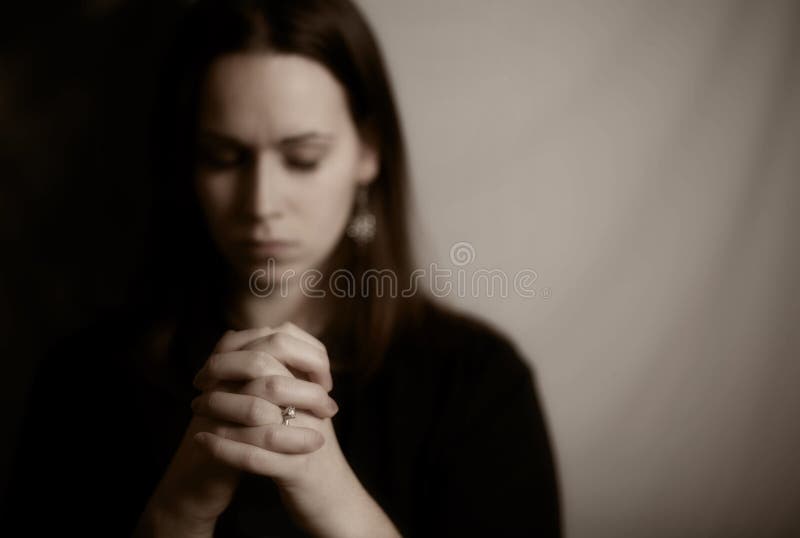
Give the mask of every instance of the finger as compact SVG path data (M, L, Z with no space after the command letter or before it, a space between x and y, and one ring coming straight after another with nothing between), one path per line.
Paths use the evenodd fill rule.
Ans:
M266 351L288 367L308 374L309 380L319 384L328 392L334 387L327 353L319 348L286 332L275 332L246 345L243 349Z
M220 340L215 348L218 353L240 349L257 349L265 342L273 341L282 346L286 345L285 354L278 359L292 367L308 374L310 379L321 384L328 391L332 390L333 384L327 352L324 345L317 339L291 322L286 322L277 329L266 327L255 328L238 331L227 331ZM292 340L303 342L309 347L314 349L309 356L300 355L290 356L291 351L298 352L297 347L286 341ZM276 337L281 333L293 338Z
M218 381L244 381L275 374L282 375L291 375L290 371L278 360L267 352L259 350L239 350L212 354L198 373L193 382L194 386L200 390L205 390Z
M265 327L247 329L239 331L229 330L224 334L215 346L214 351L219 353L229 351L236 351L252 341L265 336L275 331L266 325Z
M277 327L278 330L286 332L308 343L317 347L322 351L327 352L325 345L318 339L306 331L302 329L293 323L287 321Z
M276 424L271 424L266 426L254 427L245 427L233 425L217 425L211 433L223 438L252 445L276 452L288 454L311 453L322 447L325 441L324 436L319 432L311 428L294 426L290 427Z
M215 391L204 393L192 400L191 407L195 414L202 416L249 426L258 426L281 422L281 411L277 406L264 399L255 396Z
M257 379L247 383L237 392L258 397L280 406L292 405L298 408L310 411L320 418L326 418L333 417L338 411L338 405L319 384L291 377L279 375L272 375Z
M220 352L237 350L254 340L279 331L284 331L324 351L326 350L325 345L318 339L292 322L287 321L277 327L271 327L267 326L242 330L238 331L230 330L226 332L217 344L215 351Z
M193 437L197 443L207 449L211 456L217 460L239 470L270 477L283 478L286 473L290 471L294 461L291 455L274 452L257 447L250 444L224 438L209 432L199 432Z

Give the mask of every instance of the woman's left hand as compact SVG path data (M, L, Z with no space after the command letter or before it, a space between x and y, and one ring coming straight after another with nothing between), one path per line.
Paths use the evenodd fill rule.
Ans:
M322 418L296 404L296 417L286 426L253 424L253 414L242 408L240 417L232 414L232 410L216 408L205 400L194 411L215 421L212 431L198 433L195 440L207 449L214 458L234 468L272 478L279 489L284 504L299 525L315 536L367 537L400 536L398 531L380 507L363 487L342 452L330 417ZM295 325L288 323L279 327L242 331L237 336L243 341L240 349L266 352L298 375L331 387L327 350L318 340ZM275 375L253 379L237 384L228 379L216 379L202 373L198 377L199 388L207 389L214 385L223 390L263 399L280 406L290 405L301 387L308 391L308 382L292 377ZM316 430L325 438L322 447L313 452L293 454L281 453L269 450L270 440L257 433L260 426L269 426L270 435L278 437L282 428L301 426Z

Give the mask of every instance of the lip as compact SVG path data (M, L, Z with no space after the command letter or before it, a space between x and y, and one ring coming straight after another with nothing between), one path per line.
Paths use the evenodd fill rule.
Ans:
M265 240L267 241L249 239L242 242L242 244L246 251L252 255L259 257L263 256L267 256L285 253L297 245L298 242L282 240Z

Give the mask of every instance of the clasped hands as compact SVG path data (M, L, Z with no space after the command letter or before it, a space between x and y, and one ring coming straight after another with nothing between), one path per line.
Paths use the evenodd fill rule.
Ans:
M333 387L327 350L320 341L294 324L286 323L278 327L226 332L194 380L195 387L202 392L192 403L193 417L177 451L148 506L146 526L164 531L149 533L155 535L212 536L216 520L231 502L242 471L270 477L278 487L284 505L299 526L315 536L400 536L393 524L363 487L341 451L331 420L339 408L328 393ZM281 407L296 406L296 418L287 425L282 424Z

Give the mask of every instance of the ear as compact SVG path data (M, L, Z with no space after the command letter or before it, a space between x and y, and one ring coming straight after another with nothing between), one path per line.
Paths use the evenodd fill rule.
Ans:
M356 174L356 180L359 185L366 185L372 182L378 176L380 159L378 153L371 144L361 143L359 153Z

